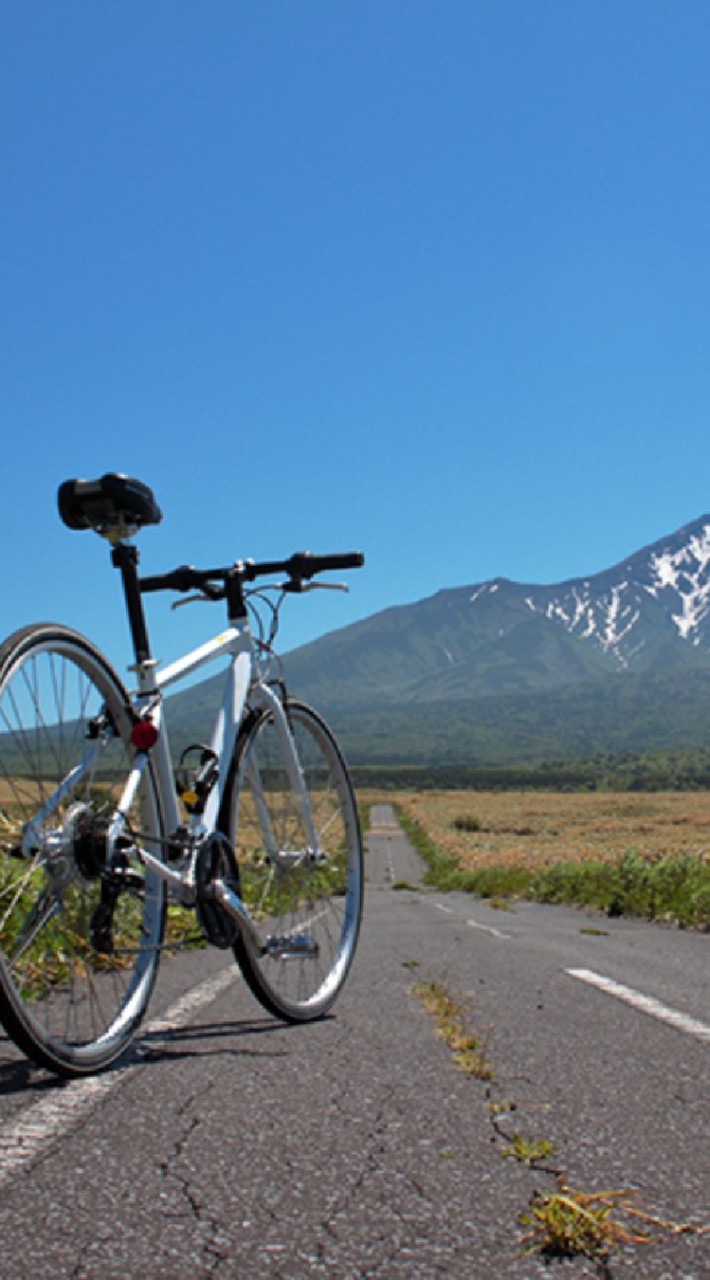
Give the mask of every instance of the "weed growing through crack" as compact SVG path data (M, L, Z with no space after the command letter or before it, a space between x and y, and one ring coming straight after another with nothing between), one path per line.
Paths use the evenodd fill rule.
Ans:
M609 1257L623 1245L647 1245L657 1238L649 1228L655 1228L665 1235L706 1234L710 1228L688 1223L680 1224L669 1222L642 1209L635 1203L633 1193L626 1190L608 1192L588 1193L572 1190L560 1177L557 1191L547 1195L537 1192L532 1195L530 1211L520 1216L520 1224L528 1228L522 1239L524 1257L536 1253L549 1258L567 1258L583 1256L605 1264Z
M464 1021L465 1007L451 996L440 982L416 983L412 991L422 1002L425 1008L435 1021L438 1031L450 1050L455 1064L465 1074L477 1079L488 1080L493 1079L493 1070L480 1041L474 1036L467 1032Z
M545 1161L549 1161L555 1153L554 1145L546 1139L535 1140L526 1137L519 1131L510 1132L502 1122L505 1117L514 1114L518 1109L517 1101L509 1099L503 1099L499 1101L489 1100L488 1109L492 1127L497 1137L504 1140L505 1144L500 1153L505 1158L512 1158L531 1167L542 1168ZM546 1167L545 1172L559 1172Z
M646 1244L650 1238L647 1233L634 1234L625 1229L618 1218L618 1213L628 1200L628 1192L618 1192L587 1194L573 1190L560 1181L557 1192L546 1195L536 1191L532 1196L530 1212L520 1216L521 1225L530 1228L522 1240L525 1256L537 1252L547 1257L566 1257L583 1256L595 1259L605 1259L623 1243Z
M516 1111L518 1105L516 1101L512 1099L502 1099L498 1101L490 1101L488 1105L488 1110L492 1117L503 1115Z
M512 1135L510 1143L502 1152L503 1157L515 1159L520 1162L531 1166L551 1158L554 1154L554 1146L546 1140L536 1140L527 1139L521 1134L516 1132Z
M587 1192L572 1189L566 1183L565 1174L544 1165L555 1153L551 1142L526 1138L519 1132L507 1133L500 1120L518 1110L518 1102L508 1098L499 1101L489 1100L488 1108L493 1128L508 1144L501 1154L544 1172L557 1174L557 1190L552 1193L533 1192L528 1210L519 1216L520 1225L526 1229L521 1239L521 1256L538 1255L547 1259L585 1257L597 1264L600 1276L611 1280L609 1259L624 1246L643 1246L669 1235L710 1233L710 1226L669 1222L646 1211L637 1204L631 1191ZM441 982L417 983L412 989L434 1021L460 1070L477 1079L494 1080L493 1070L479 1041L465 1030L465 1005L455 1000ZM442 1158L451 1158L453 1154L448 1147L439 1152Z

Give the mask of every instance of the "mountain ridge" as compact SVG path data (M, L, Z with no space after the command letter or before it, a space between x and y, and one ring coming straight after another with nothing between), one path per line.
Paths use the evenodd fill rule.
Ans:
M556 741L561 752L650 749L657 734L659 746L710 745L710 515L703 515L598 573L582 575L551 584L518 583L504 577L441 590L417 602L392 606L287 653L282 661L289 690L320 708L341 727L346 751L352 746L358 759L454 759L519 758L523 741L526 755L554 751ZM183 720L190 714L207 721L207 707L214 716L219 678L170 699ZM625 723L613 723L616 704Z
M503 577L456 588L445 588L413 604L394 606L291 652L285 659L288 679L331 705L363 705L375 695L385 702L494 695L506 692L535 692L627 670L655 672L710 664L710 515L705 515L598 574L579 576L551 584L518 583Z

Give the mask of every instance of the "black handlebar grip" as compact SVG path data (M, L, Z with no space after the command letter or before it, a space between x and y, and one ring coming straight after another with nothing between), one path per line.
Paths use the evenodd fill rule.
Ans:
M183 565L172 571L162 575L142 577L139 582L141 592L145 593L166 590L174 590L180 592L185 592L197 585L198 573L193 566Z
M302 552L294 554L288 563L289 572L296 578L310 578L321 572L352 569L364 566L364 555L359 552L339 553L327 555L315 555L309 552Z

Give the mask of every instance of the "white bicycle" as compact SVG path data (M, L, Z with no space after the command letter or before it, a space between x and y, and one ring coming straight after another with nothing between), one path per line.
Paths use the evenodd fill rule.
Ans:
M58 489L59 515L71 529L92 529L110 541L112 561L121 573L135 658L136 690L129 693L105 657L84 636L55 623L29 626L11 635L0 648L0 1020L17 1045L37 1063L62 1075L79 1076L104 1068L126 1050L146 1010L163 948L173 945L165 932L167 902L194 910L205 938L220 948L231 948L253 993L270 1013L288 1021L310 1021L330 1009L348 974L358 939L363 895L362 847L357 811L347 768L331 730L311 708L288 695L272 648L285 595L309 589L316 573L362 566L360 553L318 556L300 552L283 561L201 570L186 566L157 577L140 577L133 534L163 518L152 491L140 481L110 473L97 481L69 480ZM151 657L142 594L162 590L197 593L190 598L227 601L228 629L162 670ZM167 690L207 663L228 658L222 703L209 742L190 745L175 762L169 744ZM251 630L257 603L269 605L270 627ZM255 580L279 575L281 580L256 589Z

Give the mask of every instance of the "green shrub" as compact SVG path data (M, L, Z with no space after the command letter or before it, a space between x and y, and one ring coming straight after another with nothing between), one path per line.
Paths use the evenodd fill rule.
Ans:
M575 903L604 911L609 916L631 916L665 920L688 927L710 927L710 867L691 855L682 855L651 863L634 851L628 851L615 864L589 863L579 864L561 863L535 875L531 885L531 896L539 901Z
M480 820L474 816L464 815L454 819L451 825L455 830L466 833L476 833L483 830L483 826Z

